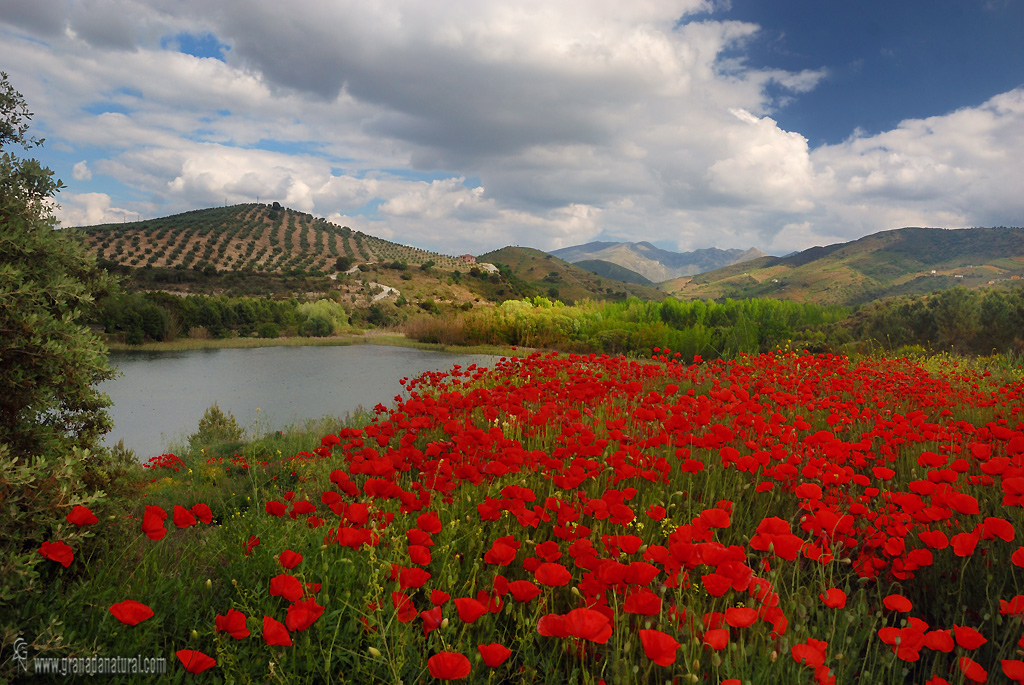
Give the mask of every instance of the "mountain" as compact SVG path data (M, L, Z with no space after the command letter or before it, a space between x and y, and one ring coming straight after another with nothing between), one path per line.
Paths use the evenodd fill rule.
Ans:
M532 292L569 303L585 299L623 299L630 296L648 300L663 300L667 296L658 289L644 285L626 283L601 276L536 249L517 247L506 247L478 256L476 260L505 267L508 272L514 274L513 284L526 293Z
M357 308L383 300L414 303L431 312L433 304L446 303L458 306L472 306L476 303L542 295L569 302L579 299L666 298L659 290L600 277L539 251L507 248L480 257L479 263L500 262L509 268L499 273L490 273L485 266L472 264L472 259L444 255L380 239L274 203L239 205L198 210L150 220L83 227L77 231L102 266L123 276L125 287L131 290L163 290L184 293L246 295L328 293Z
M631 283L641 285L652 285L653 282L637 272L631 270L614 263L602 260L586 260L575 262L575 266L583 269L602 277L627 283Z
M909 227L876 233L851 242L811 248L785 257L764 257L686 278L673 279L658 286L664 291L681 299L769 297L834 304L855 305L890 296L927 293L958 286L973 288L1020 283L1024 273L1024 228L987 228L953 229Z
M550 254L572 263L584 261L599 260L610 262L640 274L652 282L661 282L682 276L688 276L713 270L721 267L765 256L763 252L754 248L748 250L708 248L682 253L660 249L648 242L592 242L587 244L554 250Z

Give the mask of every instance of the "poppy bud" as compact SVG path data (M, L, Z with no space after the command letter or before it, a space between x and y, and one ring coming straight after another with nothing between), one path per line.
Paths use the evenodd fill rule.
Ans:
M190 635L193 640L197 640L199 636L197 631L198 630L192 629Z
M375 658L379 658L381 657L381 653L377 648L370 646L372 647L368 647L368 651L371 656Z
M208 591L213 589L212 588L212 580L208 578L205 583L206 588Z
M449 623L449 619L448 618L444 618L441 622L440 624L440 628L443 629L447 628Z

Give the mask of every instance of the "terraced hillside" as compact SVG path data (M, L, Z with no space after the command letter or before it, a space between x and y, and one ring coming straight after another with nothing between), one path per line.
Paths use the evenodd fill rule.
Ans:
M960 286L972 288L1013 286L1024 283L1024 228L995 227L963 229L905 228L877 233L851 242L813 248L785 257L765 257L729 266L688 278L680 278L660 284L659 288L681 299L698 299L767 297L832 304L855 305L886 297L930 293Z
M304 273L312 275L334 273L339 258L346 257L353 263L402 261L414 267L431 261L440 270L454 270L460 263L456 258L387 241L276 204L252 204L197 210L167 217L128 223L99 225L82 228L87 246L99 258L122 266L213 269L217 271L242 271L273 274Z

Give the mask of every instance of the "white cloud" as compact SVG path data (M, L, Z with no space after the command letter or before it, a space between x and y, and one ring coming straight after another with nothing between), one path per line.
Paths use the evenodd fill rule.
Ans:
M1024 89L1004 93L977 107L909 122L875 136L857 134L840 144L811 149L805 136L779 126L772 109L817 87L826 70L752 69L742 61L744 42L758 31L753 24L715 19L715 4L701 0L532 0L528 2L311 0L286 10L271 0L74 0L32 3L16 0L0 5L0 32L10 79L26 96L50 150L76 161L61 216L69 224L136 210L148 217L230 202L277 201L395 240L447 252L485 251L511 243L550 249L597 238L662 241L682 248L755 246L786 251L905 225L1021 224L1024 141ZM201 59L160 46L180 33L211 34L229 46L224 60ZM104 186L107 195L81 192L93 172L126 189Z
M88 166L87 161L83 160L73 165L72 177L77 181L87 181L92 179L92 173Z

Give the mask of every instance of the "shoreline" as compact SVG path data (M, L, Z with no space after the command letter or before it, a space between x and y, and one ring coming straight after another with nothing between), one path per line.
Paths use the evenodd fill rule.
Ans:
M285 346L330 346L373 345L409 348L455 354L482 354L496 356L522 356L535 350L490 345L456 346L420 342L409 339L400 333L373 333L343 334L322 338L293 336L274 338L244 338L202 339L180 338L174 341L150 342L137 345L130 345L114 341L103 341L109 352L175 352L210 349L242 349Z

